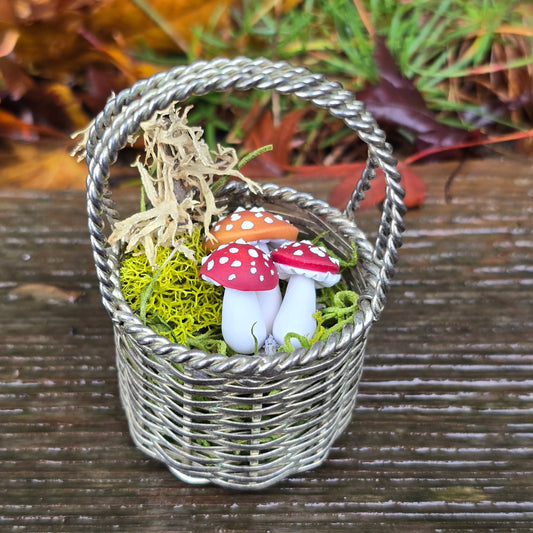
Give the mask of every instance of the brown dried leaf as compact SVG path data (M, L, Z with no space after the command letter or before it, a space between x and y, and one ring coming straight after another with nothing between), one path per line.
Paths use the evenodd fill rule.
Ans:
M0 122L0 135L13 139L35 140L43 136L63 136L74 128L80 128L87 123L89 119L78 97L67 84L42 80L36 81L30 76L11 58L0 57L0 85L4 84L1 96L2 104ZM12 119L8 121L8 114L12 115ZM10 128L6 129L6 123L10 124ZM18 121L18 127L13 121ZM30 132L32 137L27 139Z
M257 114L257 110L252 110L251 116L244 126L245 135L244 146L249 153L266 145L273 144L273 150L264 153L248 162L244 167L248 176L255 178L278 177L282 176L285 170L290 167L290 153L293 147L294 139L300 121L306 112L305 110L297 110L287 113L283 118L278 126L274 125L273 114L269 111L263 111Z
M71 290L66 290L49 284L29 283L17 286L9 292L9 297L12 299L18 299L29 298L41 302L51 304L58 304L75 303L83 294L82 292Z
M2 170L0 177L0 187L5 187L46 190L63 189L77 189L81 190L85 189L86 167L73 159L69 154L69 146L64 142L42 142L33 144L19 143L12 143L9 150L4 151L0 157L0 163Z
M55 20L63 14L89 7L94 8L108 0L10 0L9 2L3 3L0 9L0 22L15 24L27 24L38 21L46 21Z
M130 0L15 0L11 9L0 13L3 18L0 22L19 32L14 52L17 60L25 69L53 79L59 79L77 74L85 66L100 61L109 62L111 52L115 53L122 47L122 52L145 47L156 52L171 51L175 53L180 47L187 47L192 35L193 28L207 25L214 15L230 4L230 0L152 0L144 2L156 17L160 18L163 24L154 21L137 3ZM169 35L179 35L180 46ZM133 67L136 62L129 58L128 62ZM225 20L223 16L218 19L219 25ZM96 46L88 36L101 45ZM116 64L117 57L111 63Z

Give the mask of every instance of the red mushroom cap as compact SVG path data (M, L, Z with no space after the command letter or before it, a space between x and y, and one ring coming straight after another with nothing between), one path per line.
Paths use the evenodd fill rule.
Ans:
M274 263L259 249L251 245L240 242L222 245L204 259L199 272L199 277L207 282L240 291L264 291L273 289L277 285L279 278Z
M321 286L330 286L336 283L340 280L339 267L339 263L337 259L330 256L325 249L308 241L287 243L270 253L271 260L277 265L279 277L285 279L294 274L302 275L314 279L317 284Z

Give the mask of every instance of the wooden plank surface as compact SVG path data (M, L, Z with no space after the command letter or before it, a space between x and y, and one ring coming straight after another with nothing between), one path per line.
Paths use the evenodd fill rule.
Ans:
M503 531L533 531L533 310L532 164L507 160L466 162L450 187L451 202L444 200L444 184L455 164L430 165L419 169L430 189L423 208L409 213L400 267L383 319L371 331L364 374L353 419L323 466L260 492L244 493L209 486L197 487L184 484L132 446L118 396L111 327L100 302L88 241L83 193L75 192L0 191L0 512L0 531L175 531L192 532L397 531L404 532ZM13 291L25 283L42 283L85 294L75 303L53 304L33 299L12 298ZM324 196L333 183L302 182L297 187ZM366 211L360 217L362 227L374 232L377 212ZM131 203L131 194L122 191L116 195L120 202Z

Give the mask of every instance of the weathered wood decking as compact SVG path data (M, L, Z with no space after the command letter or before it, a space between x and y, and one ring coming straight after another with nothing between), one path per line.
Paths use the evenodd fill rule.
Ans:
M147 458L132 445L118 396L110 322L100 303L89 246L83 193L0 191L0 531L164 531L203 532L388 531L404 532L499 531L533 531L533 164L489 159L465 164L451 186L452 202L444 202L444 183L454 164L442 164L420 168L430 188L423 208L409 213L399 269L384 317L370 333L365 370L352 422L323 466L261 492L243 493L212 487L189 486L174 478L161 464ZM78 302L55 305L31 299L10 299L13 289L27 283L42 283L85 293ZM376 212L361 213L362 228L375 231ZM323 194L330 184L298 183L297 187Z

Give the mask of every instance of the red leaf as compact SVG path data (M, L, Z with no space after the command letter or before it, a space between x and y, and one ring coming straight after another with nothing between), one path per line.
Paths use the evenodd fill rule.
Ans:
M390 124L396 129L400 128L407 129L415 134L415 147L417 151L424 150L429 148L461 144L481 137L480 131L468 131L450 126L437 121L434 114L427 106L422 95L411 80L404 78L382 38L377 38L375 60L378 67L380 79L377 83L367 87L357 93L358 98L364 102L367 108L374 116L379 124Z
M252 178L281 177L290 164L289 159L290 153L294 146L294 136L300 121L306 110L297 110L289 113L283 118L279 126L274 127L272 112L264 112L253 123L250 129L245 132L244 146L249 153L268 144L273 144L273 150L262 154L248 162L243 168L243 173Z
M355 187L357 177L351 176L346 178L342 181L330 192L328 201L332 206L342 210L350 198ZM365 199L360 202L360 208L363 209L368 208L381 203L385 197L385 184L382 172L378 168L377 177L373 180L371 189L365 193Z
M420 206L423 202L426 196L426 186L419 176L414 172L404 162L398 162L398 169L401 174L401 184L406 192L404 200L406 207L411 208ZM380 204L385 198L385 182L384 175L380 168L376 170L377 177L372 181L370 190L365 193L365 198L360 203L360 208L365 209ZM346 178L330 192L328 201L333 206L343 210L350 198L355 186L355 182L354 175Z
M294 136L299 122L306 111L293 111L285 116L278 127L274 127L272 113L264 111L257 119L252 113L257 113L257 109L249 113L253 118L251 127L247 128L244 145L249 153L267 144L273 144L274 149L261 155L247 163L243 168L244 173L251 178L258 178L279 177L288 172L294 180L303 179L339 179L343 180L330 192L329 201L331 205L343 209L350 197L357 181L365 167L365 163L358 162L326 166L318 165L291 166L289 160L290 152L294 145ZM401 184L407 192L404 201L407 207L415 207L421 205L425 198L427 188L418 175L411 170L406 163L400 162L398 168L402 175ZM364 200L360 202L360 208L365 209L381 203L385 198L385 183L384 176L381 170L377 168L377 178L373 180L371 189L367 192Z
M51 127L35 124L28 124L11 113L0 108L0 137L6 137L13 140L34 141L40 138L40 136L64 137L63 133Z

